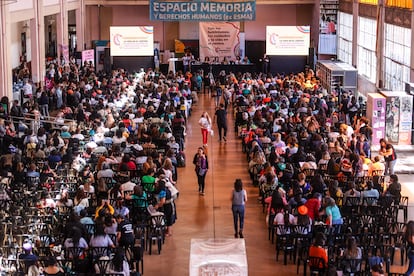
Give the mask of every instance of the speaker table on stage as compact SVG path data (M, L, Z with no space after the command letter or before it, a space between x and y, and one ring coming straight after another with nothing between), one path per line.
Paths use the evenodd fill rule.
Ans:
M169 61L169 65L168 72L172 71L175 75L176 71L175 66L175 62L178 61L178 58L169 58L168 61Z

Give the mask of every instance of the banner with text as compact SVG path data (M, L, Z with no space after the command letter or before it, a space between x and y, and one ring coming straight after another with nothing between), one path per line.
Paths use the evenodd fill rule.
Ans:
M154 31L153 26L110 26L110 52L111 56L154 56Z
M310 37L310 26L266 26L266 54L269 55L297 56L305 56L309 55Z
M256 1L234 2L219 2L201 1L179 2L173 2L154 0L150 0L150 20L163 21L251 21L255 20L256 8Z
M96 62L94 61L95 57L94 55L95 53L93 49L89 49L91 50L86 50L82 51L82 66L86 61L88 62L92 62L93 65Z
M204 60L207 56L211 61L217 58L221 62L225 57L229 60L235 60L236 56L240 56L240 24L237 22L219 22L215 23L199 23L199 44L200 60Z
M65 44L59 44L61 51L61 56L62 54L64 64L69 64L69 46Z

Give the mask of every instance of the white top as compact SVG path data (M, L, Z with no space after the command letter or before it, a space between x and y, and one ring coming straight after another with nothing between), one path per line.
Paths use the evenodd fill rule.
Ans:
M28 83L26 83L23 87L24 95L28 96L33 94L32 86Z
M89 200L88 198L84 198L80 201L78 202L75 197L75 205L78 206L85 208L88 208L89 206Z
M130 181L129 181L127 182L126 182L121 185L121 189L123 192L128 191L133 191L135 186L136 186L136 184Z
M113 170L109 169L104 169L106 170L102 170L98 171L97 176L98 180L99 179L103 177L113 177L114 175L114 174Z
M130 276L130 268L128 262L124 260L123 265L123 272L115 271L112 264L110 264L107 266L106 273L115 273L126 276Z
M192 55L188 56L187 55L182 57L183 65L189 65L191 60L193 59L193 56Z
M90 246L93 247L110 247L114 245L113 242L110 237L106 234L105 235L101 235L97 236L93 235L90 240Z
M274 224L277 225L284 225L284 213L278 212L280 213L277 213L274 219ZM289 224L293 225L294 223L295 225L295 217L291 214L289 214Z
M205 117L201 117L199 120L199 124L202 128L206 129L210 128L210 124L208 119Z

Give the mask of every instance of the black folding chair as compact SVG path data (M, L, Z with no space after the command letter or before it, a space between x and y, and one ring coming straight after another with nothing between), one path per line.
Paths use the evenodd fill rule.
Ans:
M308 256L307 263L309 267L310 273L311 275L315 274L320 275L326 275L327 271L327 266L324 259L319 257Z

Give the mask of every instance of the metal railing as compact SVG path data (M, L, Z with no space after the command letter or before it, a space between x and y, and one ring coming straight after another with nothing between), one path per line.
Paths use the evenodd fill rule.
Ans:
M9 120L5 120L11 122L27 121L31 122L32 121L37 121L41 123L49 123L53 125L64 126L68 126L72 123L77 123L77 121L72 119L68 119L64 118L64 123L56 121L56 119L57 117L48 116L44 118L49 118L47 119L43 119L35 120L37 119L33 118L33 114L29 113L23 113L24 117L12 116L8 116Z

